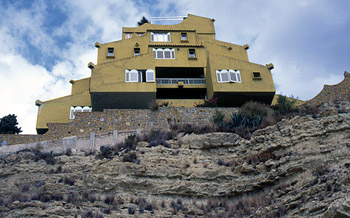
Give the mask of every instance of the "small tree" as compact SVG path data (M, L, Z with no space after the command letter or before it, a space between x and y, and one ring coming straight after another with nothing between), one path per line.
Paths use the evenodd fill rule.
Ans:
M17 134L21 132L22 132L21 128L16 126L18 125L17 119L17 116L14 114L10 114L6 116L5 116L0 119L0 134Z
M143 16L141 20L137 23L138 25L139 26L140 26L146 23L149 23L149 21Z

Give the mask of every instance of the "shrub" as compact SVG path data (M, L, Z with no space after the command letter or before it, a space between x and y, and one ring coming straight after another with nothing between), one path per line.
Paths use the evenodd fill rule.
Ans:
M136 211L134 207L129 207L128 210L128 214L132 214L131 215L135 214L135 210Z
M208 99L204 99L204 103L198 104L194 106L196 107L216 107L218 106L217 101L217 96L216 98L213 94L212 98Z
M283 95L279 95L277 99L277 103L274 108L276 112L281 115L285 115L295 111L295 105L296 101L293 97L289 98Z
M29 191L29 184L28 186L27 184L23 186L21 190L21 192L25 192Z
M214 124L218 129L219 131L223 131L227 125L225 121L224 120L225 116L221 111L217 110L215 110L215 112L211 119Z
M148 148L149 147L154 147L159 145L163 145L165 147L169 148L171 147L169 143L168 143L165 141L171 139L175 138L175 132L171 131L167 131L157 130L152 129L148 134L144 134L141 138L145 141L149 142Z
M35 154L34 159L35 163L36 162L42 159L43 160L45 160L47 164L54 165L56 162L55 157L54 159L53 153L42 152L34 150L33 149L34 156Z
M132 150L135 150L136 148L137 142L138 142L140 138L133 134L132 134L128 136L127 137L124 141L124 143L120 143L116 145L115 152L115 154L119 154L120 151L125 151L126 153Z
M249 101L242 105L242 107L240 108L238 113L243 117L245 117L250 120L255 119L261 118L261 119L267 116L268 107L267 106L257 102L251 101Z
M320 111L319 110L317 106L313 104L307 104L303 105L299 107L298 106L298 111L300 115L314 115L319 114Z
M107 204L111 205L112 203L113 205L115 197L113 195L109 195L111 196L107 196L104 200L104 203Z
M104 214L111 214L111 209L109 208L103 208L102 211Z
M75 180L72 178L70 178L66 176L66 178L65 176L63 182L64 180L64 184L69 184L67 185L73 186L75 184Z
M172 105L173 104L168 102L164 102L160 105L158 106L163 107L171 107Z
M62 165L58 166L56 170L55 169L55 174L58 174L62 172L62 166L60 166Z
M100 152L97 156L97 158L101 159L105 158L109 159L112 158L113 153L113 149L111 147L107 146L101 146L100 148Z
M122 160L123 162L127 162L136 163L137 161L137 157L136 153L132 152L133 153L129 153L124 156Z
M231 128L242 126L248 127L251 128L256 129L260 127L262 123L262 118L259 116L258 116L255 118L250 118L243 116L240 114L233 114L233 116L231 116L231 123L229 124Z
M68 148L65 153L67 157L68 156L71 156L72 154L72 149L70 148Z
M151 111L155 111L158 110L159 105L157 104L156 100L153 100L149 102L148 107Z

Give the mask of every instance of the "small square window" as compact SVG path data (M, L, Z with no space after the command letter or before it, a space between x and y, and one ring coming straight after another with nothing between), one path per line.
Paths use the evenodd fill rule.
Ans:
M134 48L134 56L139 56L140 54L140 48Z
M108 48L108 51L107 56L110 57L114 57L114 48Z
M137 33L137 36L143 36L145 34L141 33Z
M189 49L189 58L196 58L195 49Z
M261 78L261 76L260 72L253 72L253 77L256 78Z
M187 33L181 33L181 41L187 41Z

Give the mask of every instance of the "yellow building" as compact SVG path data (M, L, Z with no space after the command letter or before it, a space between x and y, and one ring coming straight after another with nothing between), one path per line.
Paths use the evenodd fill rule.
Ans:
M128 108L148 108L149 103L154 99L160 104L167 102L176 107L191 107L209 98L217 98L218 106L225 107L239 106L250 99L270 104L275 94L275 89L271 73L273 64L261 65L249 62L247 52L249 45L237 45L221 41L215 39L214 19L206 18L188 14L181 23L173 25L158 25L146 23L138 27L123 27L123 33L122 40L101 44L97 42L95 46L98 50L97 61L96 65L90 62L88 66L91 70L91 77L75 81L71 80L72 86L71 95L43 102L38 100L36 104L39 108L36 128L39 134L47 131L47 123L68 123L74 119L74 111L103 111L103 109Z

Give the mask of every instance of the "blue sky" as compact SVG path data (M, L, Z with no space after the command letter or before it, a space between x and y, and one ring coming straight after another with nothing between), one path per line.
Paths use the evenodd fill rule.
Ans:
M95 42L104 43L121 39L121 26L135 26L141 17L174 16L193 14L215 19L216 39L240 45L249 44L248 54L250 61L261 64L274 63L273 76L278 93L306 100L318 94L324 84L335 84L343 80L343 71L350 71L350 12L350 1L346 0L244 0L179 0L175 1L167 0L108 0L65 0L58 1L52 0L41 1L21 0L1 0L0 5L0 92L1 101L0 118L12 112L18 116L19 124L26 133L35 133L37 108L34 104L36 99L46 100L70 94L69 80L90 77L90 71L87 67L88 62L96 63L96 53Z

